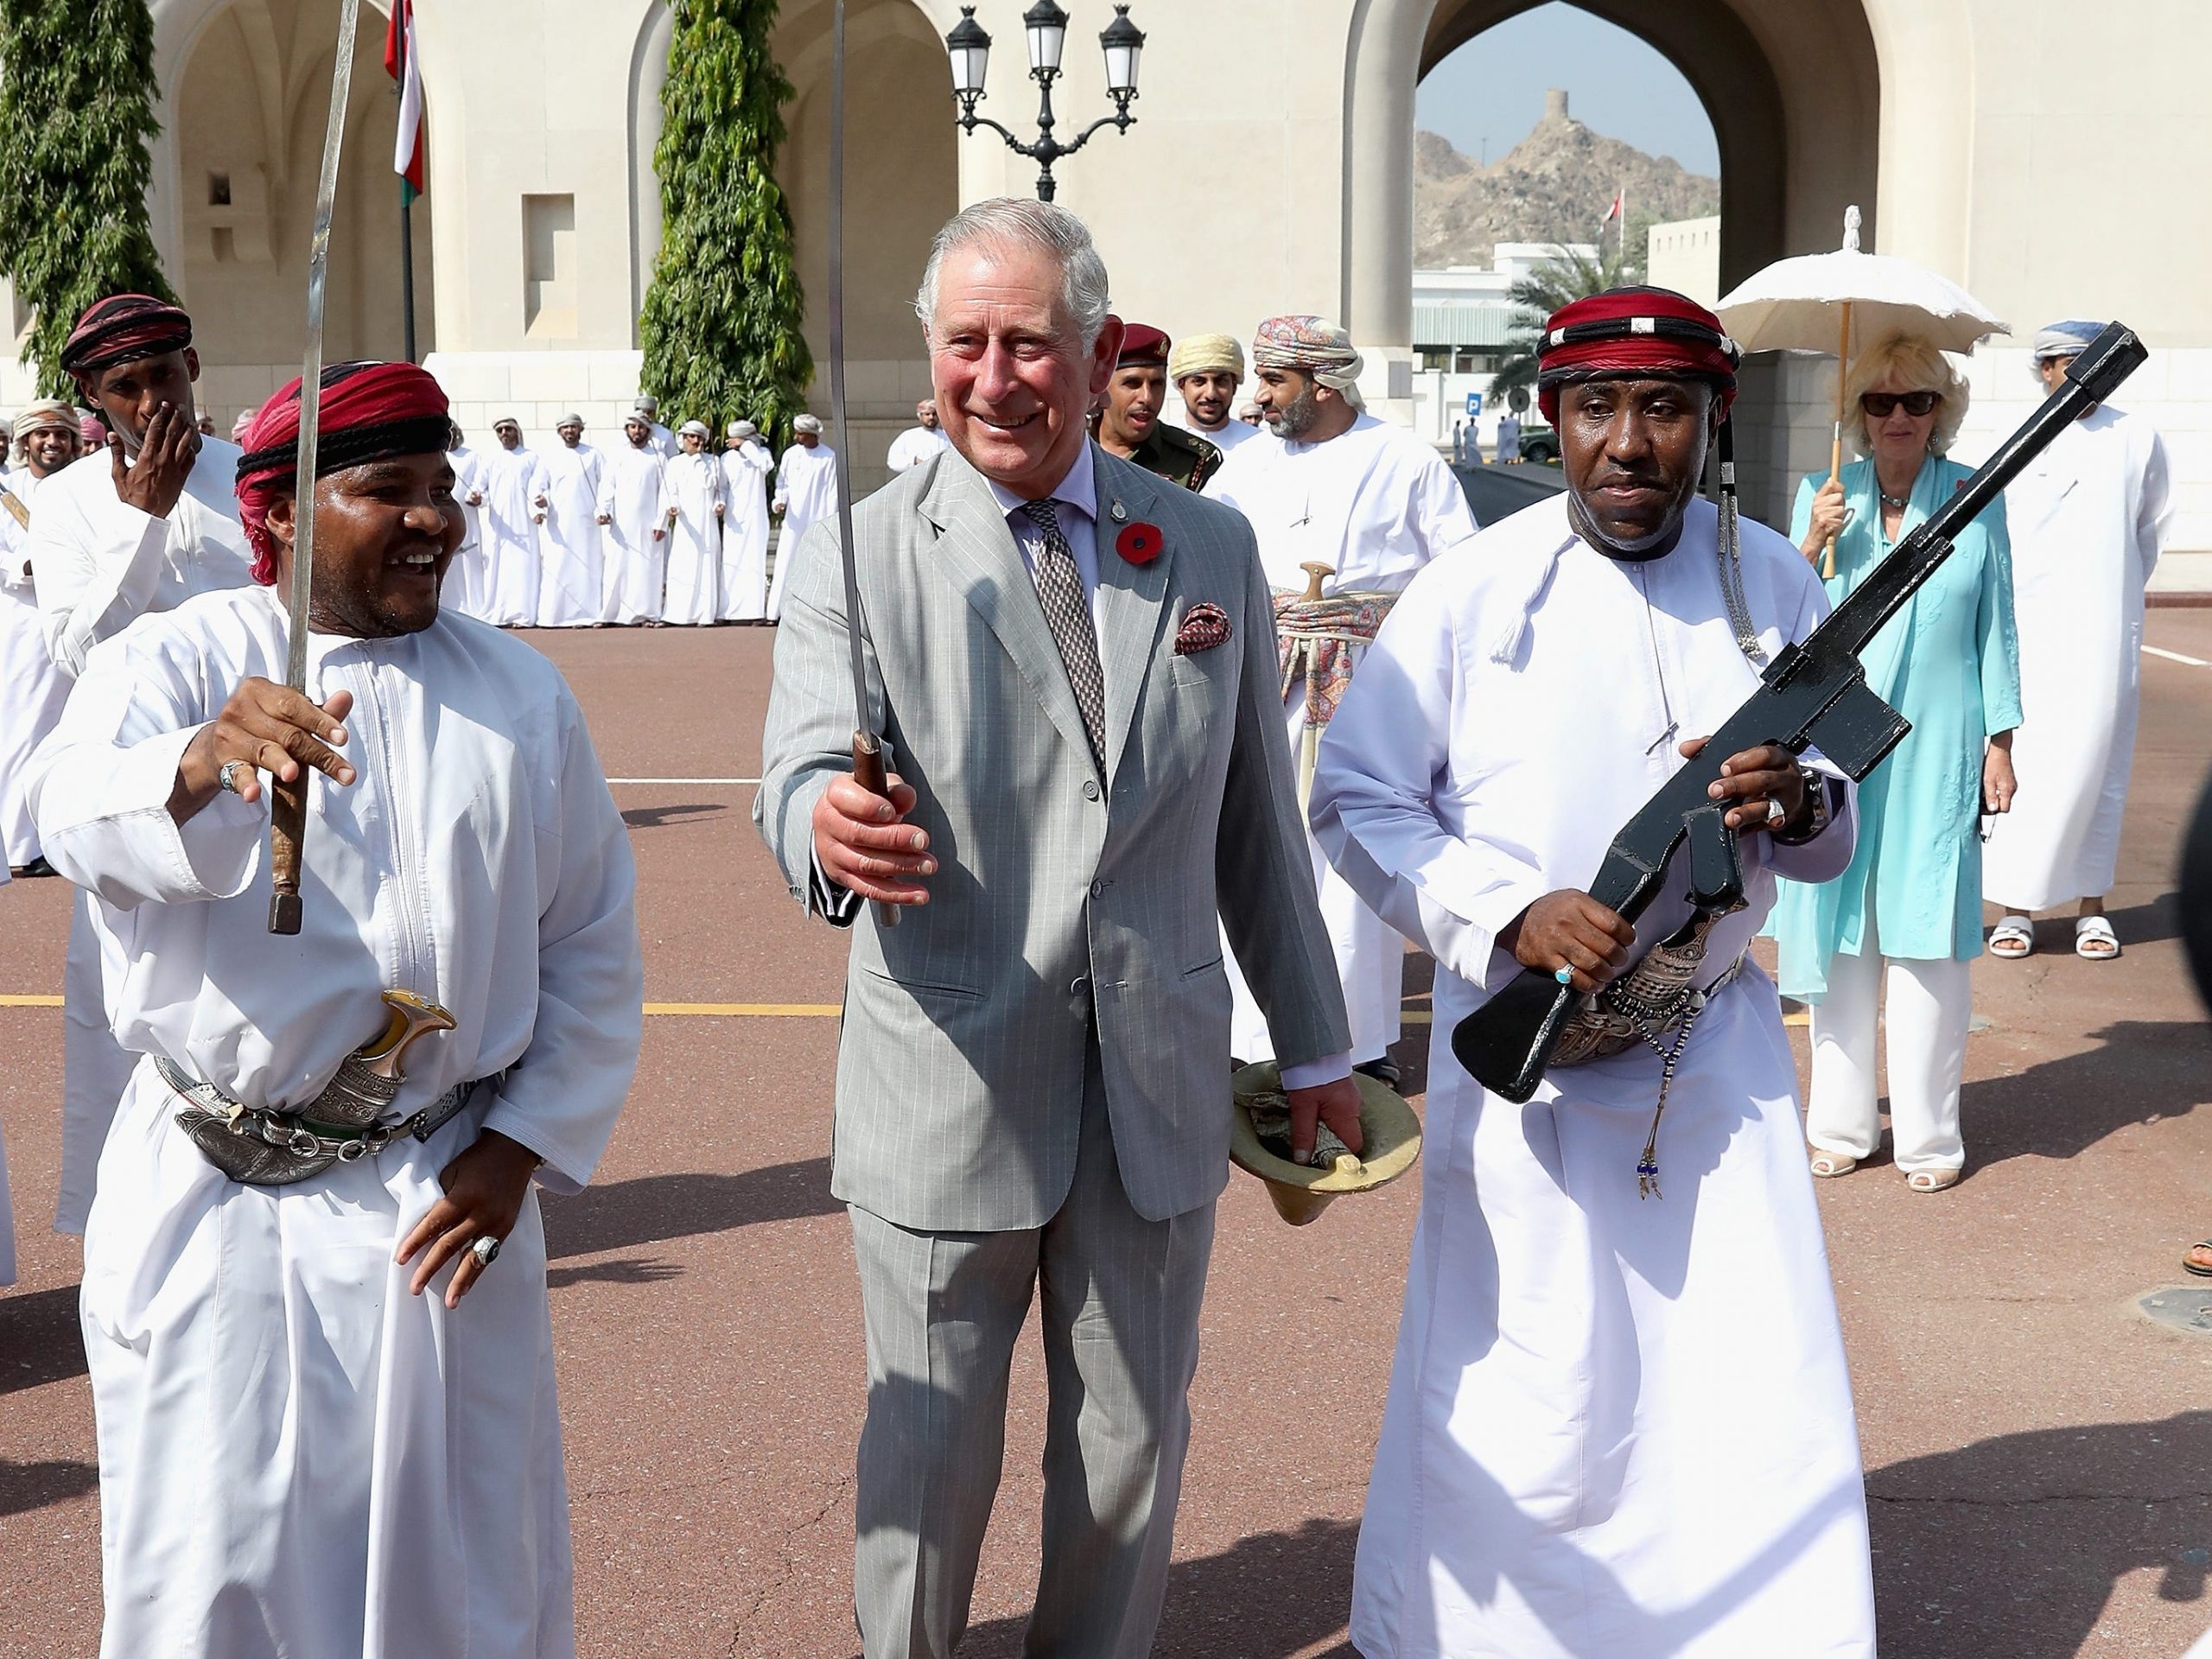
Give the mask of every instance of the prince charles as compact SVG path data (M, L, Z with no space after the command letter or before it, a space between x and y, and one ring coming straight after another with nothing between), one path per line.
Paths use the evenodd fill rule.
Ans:
M901 925L855 927L836 1092L833 1192L849 1206L863 1295L871 1391L858 1459L855 1605L868 1659L950 1659L965 1626L977 1558L999 1479L1011 1350L1036 1297L1050 1382L1041 1573L1025 1651L1061 1659L1136 1659L1148 1652L1164 1597L1215 1205L1228 1172L1230 1005L1217 913L1268 1016L1292 1097L1294 1143L1310 1147L1317 1119L1360 1145L1344 1013L1290 779L1269 594L1244 520L1108 454L1087 440L1084 416L1114 370L1122 325L1107 314L1107 272L1080 219L1048 204L1006 199L970 207L938 232L918 298L948 451L903 474L855 512L861 637L874 719L893 760L888 800L849 778L853 712L844 592L832 524L793 554L755 817L798 899L836 925L851 925L872 900L900 907Z

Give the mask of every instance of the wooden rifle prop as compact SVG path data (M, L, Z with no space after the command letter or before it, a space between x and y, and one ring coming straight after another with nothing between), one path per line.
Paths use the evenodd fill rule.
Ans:
M1588 893L1631 924L1656 898L1670 857L1687 837L1690 900L1700 915L1725 914L1743 904L1744 885L1737 835L1725 822L1726 805L1707 797L1725 760L1751 748L1777 744L1796 754L1814 747L1854 782L1863 780L1910 731L1910 723L1867 687L1859 653L1954 550L1954 540L2023 469L2082 413L2105 401L2147 356L2135 334L2114 321L2068 366L2064 384L1952 497L1902 540L1802 643L1785 645L1762 673L1763 683L1616 836ZM1517 1104L1531 1099L1581 996L1548 975L1526 969L1455 1027L1451 1045L1459 1062L1487 1089Z
M301 384L296 483L296 531L288 601L287 686L304 696L313 564L315 474L317 467L328 249L341 149L349 102L359 0L341 0L335 60L309 255L306 340ZM297 778L289 785L271 776L270 861L272 887L268 929L272 935L297 935L302 924L301 886L311 769L302 763Z

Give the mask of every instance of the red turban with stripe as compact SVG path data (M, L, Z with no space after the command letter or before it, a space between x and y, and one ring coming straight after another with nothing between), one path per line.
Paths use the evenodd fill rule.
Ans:
M88 308L79 318L60 353L59 366L88 389L92 379L103 369L183 349L193 342L190 316L176 305L146 295L129 293L106 296Z
M451 439L448 403L439 384L419 366L406 363L354 362L331 366L322 372L316 479L369 462L404 455L444 453ZM243 527L254 552L251 574L257 582L273 585L276 576L276 543L265 526L269 508L278 498L292 493L296 481L302 383L297 378L276 392L253 418L241 441L245 452L238 463L235 486Z
M1647 285L1614 289L1573 302L1556 311L1548 321L1539 346L1539 404L1548 423L1558 424L1558 387L1590 380L1637 378L1700 378L1713 384L1724 413L1735 397L1741 352L1711 311L1680 293Z

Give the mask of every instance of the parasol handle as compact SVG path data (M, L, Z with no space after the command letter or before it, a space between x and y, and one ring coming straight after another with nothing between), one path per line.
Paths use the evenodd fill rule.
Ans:
M1842 432L1845 412L1844 403L1848 369L1852 303L1848 300L1842 303L1839 347L1835 423L1833 429L1830 477L1839 479L1842 458ZM1835 556L1836 535L1832 531L1826 541L1821 572L1823 580L1834 578L1836 570Z
M863 789L888 800L889 795L888 782L883 752L880 741L872 733L856 729L852 739L853 778ZM890 928L899 925L902 907L878 900L874 906L879 927Z

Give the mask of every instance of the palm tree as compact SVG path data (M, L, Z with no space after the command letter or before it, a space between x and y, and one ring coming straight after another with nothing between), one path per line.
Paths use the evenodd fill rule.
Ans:
M1553 256L1511 285L1508 298L1517 312L1509 332L1508 352L1491 381L1491 396L1500 398L1516 389L1534 390L1538 372L1538 353L1545 321L1554 312L1573 302L1639 279L1641 268L1627 261L1618 243L1607 253L1601 242L1595 255L1566 245L1555 245Z

